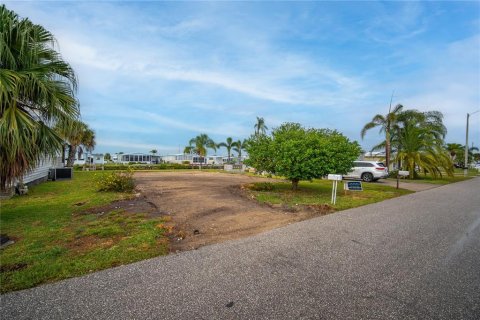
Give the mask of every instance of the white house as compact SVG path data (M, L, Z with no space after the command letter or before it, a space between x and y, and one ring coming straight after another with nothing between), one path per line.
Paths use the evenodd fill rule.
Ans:
M62 162L62 158L58 157L54 158L46 157L47 158L42 158L35 168L31 171L24 175L22 180L24 184L36 184L47 180L49 175L49 170L56 168L63 168L64 166Z
M76 154L75 157L74 161L74 165L83 165L87 164L92 165L98 165L103 166L105 163L104 154L82 154L82 158L78 159L78 154Z
M180 154L175 154L165 155L161 156L162 161L166 163L172 163L181 164L186 163L194 165L202 164L203 165L223 165L224 161L224 157L215 155L208 155L204 157L194 154L184 154L178 153Z
M156 155L141 153L126 153L122 154L114 154L112 157L112 161L116 163L120 163L127 164L131 162L148 164L159 163L161 159L161 157Z

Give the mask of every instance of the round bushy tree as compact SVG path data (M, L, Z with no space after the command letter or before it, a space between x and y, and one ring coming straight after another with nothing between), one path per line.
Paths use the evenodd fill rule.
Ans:
M356 141L352 142L347 138L337 131L326 129L306 129L297 123L286 123L273 130L271 136L251 136L246 149L250 157L245 163L261 171L265 171L285 177L292 182L292 188L297 189L299 180L310 180L324 176L330 173L338 173L343 174L349 171L360 153L360 147Z

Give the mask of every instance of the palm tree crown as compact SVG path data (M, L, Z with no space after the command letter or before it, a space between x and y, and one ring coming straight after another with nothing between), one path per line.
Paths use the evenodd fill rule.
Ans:
M206 134L201 134L193 138L189 141L189 145L185 149L186 153L194 152L195 153L203 157L205 157L207 153L208 148L212 149L216 152L217 146L213 140Z
M0 177L0 186L2 190L16 179L20 179L27 172L33 169L43 156L55 156L62 148L62 140L52 128L56 122L77 118L79 114L79 106L75 97L76 83L76 77L72 68L64 61L55 49L55 40L52 34L41 26L33 24L29 19L20 19L18 15L4 6L0 7Z
M236 151L238 155L239 158L241 158L242 154L242 150L244 150L245 149L247 144L247 140L244 139L243 141L241 140L239 140L233 143L234 145L234 151Z
M225 147L227 149L228 157L228 161L230 161L231 155L231 151L234 146L234 142L232 138L231 137L227 137L226 142L222 142L218 144L218 147Z
M392 145L397 148L396 160L403 164L406 169L410 171L410 178L414 177L416 167L419 167L426 172L430 172L433 176L441 176L443 171L449 175L453 175L453 164L450 155L443 147L444 142L443 140L447 132L446 128L443 124L443 116L439 111L421 112L414 110L408 110L399 114L396 122L395 129L392 133Z
M392 129L395 125L398 114L403 111L403 107L401 104L397 104L393 109L388 111L390 112L385 116L378 114L373 117L371 121L364 126L361 131L361 138L363 139L367 131L371 129L376 127L380 127L380 133L385 133L385 145L386 165L388 169L390 162L391 142L390 144L391 137L391 133Z
M257 136L261 134L264 135L266 134L266 130L268 130L268 128L265 124L264 118L262 117L258 117L257 115L257 121L255 125L254 124L255 134Z

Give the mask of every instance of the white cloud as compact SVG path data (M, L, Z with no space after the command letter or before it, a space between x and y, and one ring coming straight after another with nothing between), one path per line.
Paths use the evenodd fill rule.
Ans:
M172 150L176 150L177 147L173 146L169 146L152 144L145 144L138 141L130 140L120 140L99 138L97 141L97 144L103 147L107 147L111 149L114 148L118 148L123 149L118 152L129 152L136 151L147 152L150 150L156 149L160 152L172 152Z

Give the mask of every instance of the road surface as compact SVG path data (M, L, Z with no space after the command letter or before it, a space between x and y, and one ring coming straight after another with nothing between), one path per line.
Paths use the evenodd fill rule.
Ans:
M444 186L371 205L297 223L252 237L204 247L198 250L152 259L91 274L86 276L1 296L1 319L8 319L361 319L480 319L480 178Z

